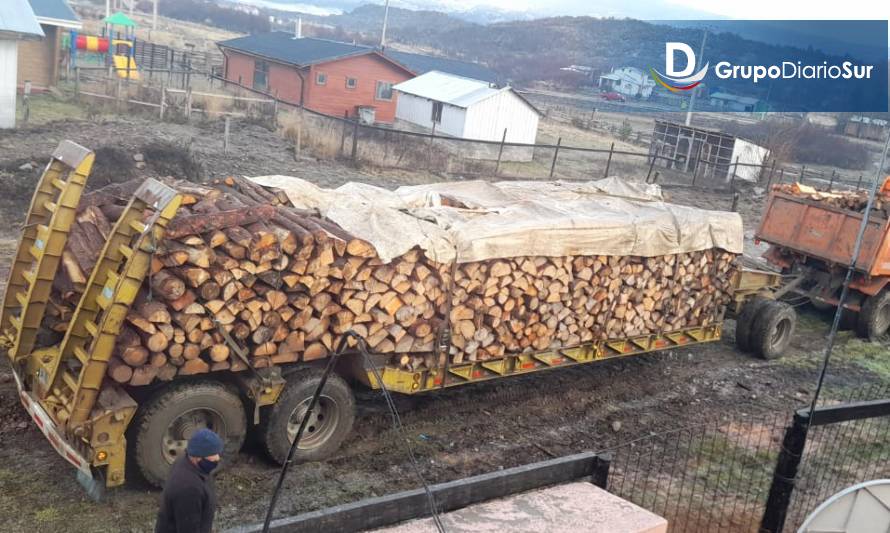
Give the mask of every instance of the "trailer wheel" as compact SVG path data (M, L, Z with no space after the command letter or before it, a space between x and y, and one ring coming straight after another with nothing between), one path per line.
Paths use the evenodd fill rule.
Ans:
M146 481L158 487L162 486L174 461L184 454L187 441L197 429L206 428L213 430L223 438L225 445L223 456L224 462L238 452L245 440L247 421L243 403L237 393L222 383L205 381L174 385L153 398L140 410L133 425L132 448L136 464Z
M736 331L735 335L736 343L739 349L745 352L750 352L753 348L751 342L751 338L753 323L762 308L771 301L763 296L756 296L744 303L736 321Z
M351 389L339 375L332 374L328 378L313 414L301 438L300 444L294 455L294 461L301 462L323 460L335 453L352 429L355 417L355 400ZM291 445L322 376L322 370L313 369L294 373L287 378L288 383L275 404L263 414L260 433L267 455L281 465L286 461Z
M885 335L890 327L890 291L882 291L876 295L867 297L861 307L857 321L857 332L860 336L868 339L871 341L878 341Z
M752 351L761 358L769 360L775 359L781 356L790 344L796 326L797 316L793 308L786 303L770 300L760 309L755 318L752 326L750 340Z

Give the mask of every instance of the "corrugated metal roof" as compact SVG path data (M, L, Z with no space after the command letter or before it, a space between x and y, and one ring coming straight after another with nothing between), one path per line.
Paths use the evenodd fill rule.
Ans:
M431 71L412 79L396 84L393 88L401 92L464 108L498 93L502 89L492 88L488 82L453 75L437 71Z
M30 5L27 0L2 0L0 3L0 38L39 38L45 36L42 31Z
M54 22L60 22L66 27L70 27L79 28L81 25L80 20L65 0L29 0L31 6L36 17L44 23L52 24Z
M219 42L219 46L249 53L285 63L303 66L379 51L374 47L322 39L308 38L294 39L292 33L277 31L246 36ZM386 49L382 55L413 73L418 75L434 70L487 81L496 81L498 75L486 67L473 63L391 50Z

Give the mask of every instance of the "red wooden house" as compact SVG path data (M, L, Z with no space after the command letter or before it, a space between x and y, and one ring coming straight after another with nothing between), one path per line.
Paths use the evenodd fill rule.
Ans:
M292 34L284 32L271 32L237 38L217 43L225 56L224 77L228 80L259 91L275 95L281 100L327 114L338 116L356 116L359 107L369 106L374 108L376 122L392 123L395 117L396 101L392 86L430 70L438 70L494 82L495 74L481 65L394 51L383 51L367 46L313 38L297 38Z

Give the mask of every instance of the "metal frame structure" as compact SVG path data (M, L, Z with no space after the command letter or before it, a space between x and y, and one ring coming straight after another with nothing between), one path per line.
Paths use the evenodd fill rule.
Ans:
M20 342L21 333L11 340L9 354L22 401L32 418L59 452L84 475L92 477L92 467L106 466L107 486L123 484L126 453L125 431L137 408L136 402L118 385L107 383L105 379L106 368L127 313L151 267L151 255L181 203L181 197L175 190L153 179L147 179L137 190L114 226L102 249L64 336L59 345L35 348L33 339L27 344ZM45 237L50 245L43 248L33 243L27 248L35 258L33 271L22 270L23 279L30 280L27 272L40 272L46 263L47 275L36 278L46 283L46 298L34 293L37 284L23 297L16 291L16 300L22 305L22 314L39 326L43 313L26 314L31 306L45 304L66 239L88 171L77 174L79 189L75 198L65 197L63 205L71 212L48 208L52 213L66 213L55 232L39 228L34 243ZM49 180L52 186L67 191L61 182L54 178ZM92 152L86 152L80 160L92 163ZM39 187L34 202L41 206L42 194ZM8 321L14 326L20 323L12 314ZM29 243L26 230L22 241L25 246ZM55 157L47 169L55 169Z
M0 317L0 345L8 349L8 356L14 362L31 353L49 298L52 286L71 227L75 220L76 211L94 160L93 152L70 141L63 141L55 150L38 183L28 211L9 276Z
M729 178L730 169L733 163L732 158L736 137L724 133L662 120L656 120L649 150L650 156L660 156L665 167L693 173L697 176L716 180ZM699 165L704 165L704 169L699 173Z

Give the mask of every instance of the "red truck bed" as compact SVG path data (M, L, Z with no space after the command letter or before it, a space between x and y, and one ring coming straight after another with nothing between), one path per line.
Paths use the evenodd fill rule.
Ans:
M850 262L863 214L828 206L812 200L774 191L770 193L756 237L763 241L831 263L846 265ZM887 237L888 231L888 219L873 215L869 218L856 266L859 271L872 276L890 276L890 241Z

